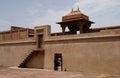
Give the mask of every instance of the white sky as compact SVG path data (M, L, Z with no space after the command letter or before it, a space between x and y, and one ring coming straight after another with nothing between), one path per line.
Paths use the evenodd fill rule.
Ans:
M70 12L72 8L77 9L78 5L81 11L81 12L89 16L90 20L95 22L95 24L91 26L93 27L97 27L110 26L120 25L120 0L0 0L0 31L8 30L12 25L15 26L17 26L29 28L34 28L35 26L46 25L51 25L52 32L54 32L61 31L61 30L60 26L56 24L56 22L60 22L63 15L65 15Z

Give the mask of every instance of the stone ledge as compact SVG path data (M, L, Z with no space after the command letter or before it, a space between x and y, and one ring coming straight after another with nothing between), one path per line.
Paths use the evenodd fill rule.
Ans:
M14 44L27 43L33 43L37 41L34 40L19 40L15 41L12 41L0 42L0 45L5 44Z
M58 36L50 37L44 40L45 42L54 41L60 41L71 40L75 40L86 39L90 39L101 38L105 38L116 37L120 37L120 34L97 34L99 35L95 34L97 35L91 35L87 36L89 35L85 35L79 36L81 35L77 35L63 36Z

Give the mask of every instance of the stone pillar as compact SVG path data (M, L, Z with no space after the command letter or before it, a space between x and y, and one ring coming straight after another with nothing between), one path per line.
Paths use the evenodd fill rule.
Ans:
M83 25L81 24L79 24L79 27L80 33L83 33Z
M65 25L61 25L62 31L64 36L66 27Z

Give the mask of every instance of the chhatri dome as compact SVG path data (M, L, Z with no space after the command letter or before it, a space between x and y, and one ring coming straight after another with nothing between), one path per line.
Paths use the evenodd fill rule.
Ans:
M74 11L73 12L73 8L72 11L70 13L62 17L62 22L71 21L75 20L79 20L84 19L85 20L89 20L89 17L86 15L80 12L79 7L78 10Z
M66 15L62 17L62 22L57 22L57 24L60 24L62 29L63 34L65 34L65 30L67 26L70 31L70 34L76 34L78 30L79 31L81 32L79 33L85 33L89 32L89 29L92 23L95 23L91 21L90 21L88 16L80 12L79 7L77 10L73 11L73 8L71 12Z

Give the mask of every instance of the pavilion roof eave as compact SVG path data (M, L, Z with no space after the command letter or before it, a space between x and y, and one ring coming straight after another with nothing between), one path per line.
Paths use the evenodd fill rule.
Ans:
M80 21L85 19L80 19L78 20L72 20L66 21L58 22L55 24L62 24L71 22ZM90 22L92 24L96 23L92 21L84 20L86 21Z

